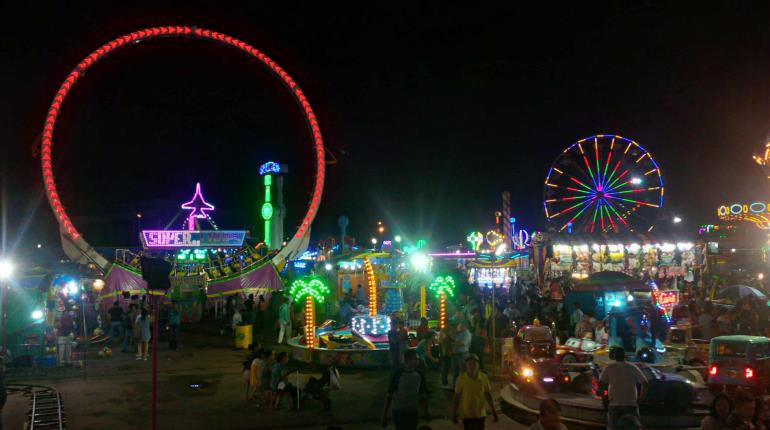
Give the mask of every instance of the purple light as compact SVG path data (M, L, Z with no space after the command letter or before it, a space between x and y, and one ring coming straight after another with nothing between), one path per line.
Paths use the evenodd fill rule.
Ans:
M214 206L206 202L202 195L200 183L196 183L196 190L192 200L182 205L181 208L187 210L191 210L191 211L187 218L188 230L196 230L195 223L195 218L200 218L204 219L209 218L205 211L212 211L216 208Z
M430 253L429 256L434 257L453 257L462 258L475 257L476 253L472 252L468 252L460 253L462 252L458 252L454 253Z
M142 230L141 235L143 245L147 248L160 248L164 249L187 248L237 248L242 246L245 238L245 231L227 231L223 230L209 231L167 230Z

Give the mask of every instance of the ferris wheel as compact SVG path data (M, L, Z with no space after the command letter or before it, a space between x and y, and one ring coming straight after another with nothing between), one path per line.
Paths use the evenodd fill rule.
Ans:
M560 232L602 233L627 231L636 232L651 232L664 202L664 185L660 168L649 152L635 141L616 135L594 135L580 140L567 147L557 158L549 169L544 186L544 209L547 220Z

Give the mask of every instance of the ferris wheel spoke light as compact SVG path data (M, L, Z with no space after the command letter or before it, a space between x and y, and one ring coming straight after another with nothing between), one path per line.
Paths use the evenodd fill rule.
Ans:
M584 153L583 158L583 159L588 170L591 179L595 187L598 186L589 162L587 157Z
M583 205L592 201L594 200L592 199L593 200L589 200L581 202L580 202L562 211L552 215L550 218L554 218L561 215L571 211L575 209L581 205Z
M622 223L627 226L628 225L627 223L620 215L616 210L613 205L608 201L610 200L605 199L605 202L607 205Z
M589 191L592 191L592 188L580 181L571 176L569 176L569 179L581 186L585 188Z
M584 207L569 221L559 230L562 231L578 217L589 207L590 207L590 204ZM593 201L595 200L590 200L588 201L589 203ZM587 202L585 202L581 203L583 204Z
M606 181L605 185L609 184L612 179L617 172L622 163L622 160L618 160L616 164Z

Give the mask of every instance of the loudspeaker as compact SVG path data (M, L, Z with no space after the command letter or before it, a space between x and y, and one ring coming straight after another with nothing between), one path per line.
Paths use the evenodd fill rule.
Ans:
M170 287L170 281L169 276L172 270L172 264L163 259L142 256L140 260L142 272L142 277L148 284L148 289L153 290L168 290Z

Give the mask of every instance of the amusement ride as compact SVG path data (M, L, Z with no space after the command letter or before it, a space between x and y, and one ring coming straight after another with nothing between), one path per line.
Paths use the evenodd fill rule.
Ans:
M559 231L595 233L628 231L633 232L648 232L652 230L664 203L664 186L660 168L650 153L635 141L618 135L594 135L580 140L567 147L557 158L548 171L544 186L544 209L547 220Z

